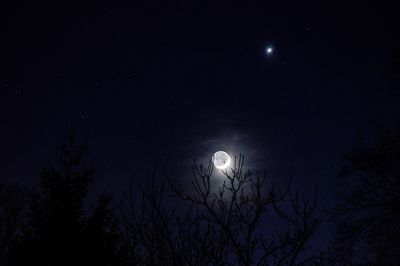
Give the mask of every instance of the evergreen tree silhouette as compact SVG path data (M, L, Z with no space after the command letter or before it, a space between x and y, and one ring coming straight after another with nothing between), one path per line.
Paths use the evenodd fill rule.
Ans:
M8 265L57 265L61 266L74 265L119 265L112 257L117 255L114 249L117 249L118 234L115 227L110 227L112 222L112 214L109 210L110 197L102 196L99 200L99 205L95 207L91 215L85 215L83 211L88 188L94 177L95 171L92 166L84 167L82 160L87 145L76 145L76 135L71 134L66 142L62 144L58 152L58 158L55 166L46 167L41 170L39 177L39 187L32 193L29 205L30 213L29 226L25 231L23 237L10 254Z
M112 198L109 194L104 194L99 197L97 205L93 209L92 213L86 220L85 229L82 242L83 246L82 251L83 265L126 265L128 261L125 244L121 241L122 237L119 229L120 225L119 220L114 216L114 211L111 207Z

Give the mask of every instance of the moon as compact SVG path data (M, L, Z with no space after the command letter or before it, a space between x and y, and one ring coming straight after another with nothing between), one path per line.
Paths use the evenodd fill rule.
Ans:
M230 157L226 152L222 151L219 151L215 152L212 158L212 160L214 164L215 167L222 170L227 168L230 164Z

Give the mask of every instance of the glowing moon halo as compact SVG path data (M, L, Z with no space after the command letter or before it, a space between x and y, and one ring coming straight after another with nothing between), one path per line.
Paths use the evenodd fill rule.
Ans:
M222 170L227 168L230 164L230 157L226 152L222 151L219 151L215 152L212 158L212 160L214 164L215 167Z

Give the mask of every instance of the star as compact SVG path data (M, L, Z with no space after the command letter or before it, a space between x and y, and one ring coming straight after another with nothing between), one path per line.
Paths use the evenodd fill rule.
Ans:
M272 55L273 51L273 50L272 46L267 46L265 49L266 55L268 56Z

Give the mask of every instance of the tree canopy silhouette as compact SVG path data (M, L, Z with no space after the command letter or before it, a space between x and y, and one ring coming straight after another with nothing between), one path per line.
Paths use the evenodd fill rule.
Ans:
M394 130L383 130L378 135L376 143L372 146L362 145L346 155L342 173L343 177L343 183L339 193L339 199L337 205L330 213L336 226L335 248L337 260L342 263L362 265L397 265L400 260L400 126Z
M94 177L95 172L92 166L86 167L82 165L82 158L86 149L86 145L76 145L76 136L72 135L60 146L56 165L43 168L39 176L39 187L32 192L29 202L29 221L20 240L9 254L8 265L119 265L120 260L118 254L118 242L119 236L114 226L115 222L109 206L110 200L108 196L100 196L99 203L89 215L84 212L84 202L88 191L88 187Z
M26 214L26 192L24 188L17 184L0 183L0 265L3 265L5 263L5 259L10 249L19 239L21 235L21 229L24 225L25 218Z
M267 178L243 169L244 157L235 158L234 165L230 170L223 171L224 179L223 183L217 187L213 187L213 166L211 162L205 167L194 164L191 186L185 187L180 180L176 180L167 176L167 182L157 183L155 176L141 189L140 200L136 199L131 193L127 195L120 209L129 243L132 257L141 265L286 265L310 265L317 262L319 258L305 254L306 246L320 221L315 216L315 199L311 201L291 189L290 185L282 186L272 182L267 182ZM177 201L174 208L166 203L166 192L172 193Z
M310 199L292 189L290 184L279 183L244 168L244 156L235 157L232 168L221 171L217 180L213 174L214 168L211 162L205 167L194 162L192 177L186 180L175 179L165 174L163 181L157 179L157 167L154 168L153 177L129 192L122 198L116 215L110 194L102 194L91 209L85 205L88 189L96 173L92 165L83 163L86 145L77 145L75 136L71 135L60 147L56 163L41 170L37 187L28 193L12 193L15 188L0 186L0 199L9 199L0 203L0 243L2 264L11 266L38 265L64 266L77 265L252 265L313 265L320 262L318 257L306 252L310 241L320 221L315 217L316 197ZM4 213L11 214L8 220L3 217Z

